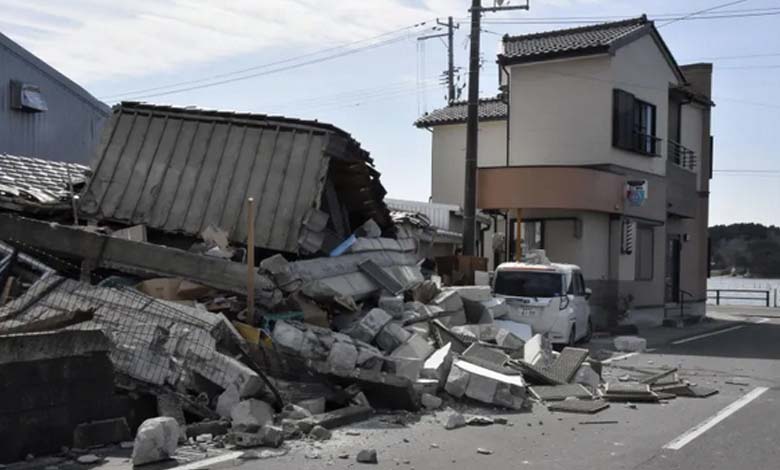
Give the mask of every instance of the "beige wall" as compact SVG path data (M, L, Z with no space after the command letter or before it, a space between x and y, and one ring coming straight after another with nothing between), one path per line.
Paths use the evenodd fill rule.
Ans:
M666 141L668 113L668 84L677 82L675 75L651 37L647 35L619 49L614 56L605 55L511 66L510 110L510 165L555 165L612 164L660 175L665 173L665 159L643 156L612 147L612 94L614 88L621 88L657 106L657 136ZM666 146L661 145L661 155L666 156Z
M544 245L547 256L552 262L571 263L581 266L585 280L606 280L608 276L609 244L609 216L605 214L589 212L581 212L577 216L581 222L582 226L580 239L575 237L575 220L545 220L544 234L545 232Z
M453 124L433 127L432 158L432 178L431 189L433 202L459 205L463 206L465 170L466 124ZM479 129L478 166L503 166L506 162L506 121L485 121L480 123Z

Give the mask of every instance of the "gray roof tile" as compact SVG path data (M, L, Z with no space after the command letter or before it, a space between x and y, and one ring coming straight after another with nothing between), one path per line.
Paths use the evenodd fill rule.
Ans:
M70 184L77 189L86 183L90 168L79 164L50 161L42 159L4 154L0 154L0 205L18 208L24 207L59 206L70 201L68 178L70 175Z
M427 127L446 124L463 123L467 120L467 102L456 102L446 107L435 110L421 117L415 122L415 126L420 127ZM480 120L484 121L489 120L497 120L506 119L507 115L507 104L503 102L501 97L492 97L494 98L482 99L479 102L478 114Z
M615 41L629 34L636 32L653 23L644 16L615 22L517 36L505 36L503 40L504 52L498 56L500 62L518 62L545 59L557 57L595 53L607 50Z

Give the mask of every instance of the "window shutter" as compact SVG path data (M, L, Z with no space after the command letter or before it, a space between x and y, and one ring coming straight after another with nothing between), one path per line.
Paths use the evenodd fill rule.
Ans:
M613 145L616 147L631 150L634 146L634 105L635 99L634 95L619 89L613 89Z

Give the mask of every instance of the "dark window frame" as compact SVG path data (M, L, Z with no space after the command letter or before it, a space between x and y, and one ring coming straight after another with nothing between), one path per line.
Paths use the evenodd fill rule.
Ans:
M642 155L656 157L660 156L660 149L661 139L657 137L658 130L657 123L657 106L652 103L639 99L633 94L623 90L615 88L613 92L613 112L612 143L613 147ZM642 110L649 110L650 122L646 122L647 114Z

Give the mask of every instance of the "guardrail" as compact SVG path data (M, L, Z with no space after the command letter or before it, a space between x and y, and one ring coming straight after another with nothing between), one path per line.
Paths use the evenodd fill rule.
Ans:
M721 305L721 301L726 300L754 301L762 303L767 307L772 307L772 295L774 292L774 307L778 307L778 298L777 289L707 289L708 296L708 300L715 300L715 305ZM722 295L727 294L747 294L745 295ZM716 294L714 296L710 295L712 293Z

